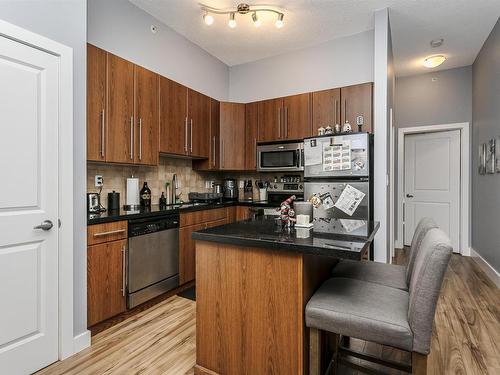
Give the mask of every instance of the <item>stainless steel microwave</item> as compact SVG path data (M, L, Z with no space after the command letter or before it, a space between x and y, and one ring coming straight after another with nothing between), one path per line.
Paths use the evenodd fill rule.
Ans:
M282 142L261 144L257 146L257 171L304 171L304 142L291 141L293 142Z

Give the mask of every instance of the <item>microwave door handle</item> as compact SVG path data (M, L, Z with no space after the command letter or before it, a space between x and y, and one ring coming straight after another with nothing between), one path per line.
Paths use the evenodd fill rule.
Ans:
M295 151L297 152L297 164L296 162L297 168L300 168L301 164L301 154L300 150Z

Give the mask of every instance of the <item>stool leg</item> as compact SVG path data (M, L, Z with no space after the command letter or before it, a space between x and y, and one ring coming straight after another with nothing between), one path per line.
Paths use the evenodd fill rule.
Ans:
M423 355L419 353L413 352L412 353L412 374L415 375L426 375L427 373L427 355Z
M322 338L321 331L315 328L309 328L309 338L310 342L309 349L309 375L320 375L321 371L322 353Z

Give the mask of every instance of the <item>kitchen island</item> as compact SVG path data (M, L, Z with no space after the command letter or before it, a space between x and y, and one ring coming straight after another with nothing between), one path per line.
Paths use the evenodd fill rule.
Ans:
M308 332L304 324L304 308L312 294L330 274L332 268L339 259L361 260L369 248L378 227L378 223L355 220L320 219L315 221L312 229L289 229L276 225L275 218L266 216L207 229L193 233L196 245L197 354L195 370L196 375L219 374L307 374L309 353Z

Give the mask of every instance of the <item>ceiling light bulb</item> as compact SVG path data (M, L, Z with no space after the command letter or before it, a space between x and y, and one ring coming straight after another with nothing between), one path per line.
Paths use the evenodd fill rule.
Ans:
M235 13L230 13L230 18L228 24L229 27L231 28L235 28L237 24L236 25L235 17Z
M214 23L214 19L213 16L207 13L205 13L203 17L203 19L207 26L208 24L209 26L213 24Z
M278 18L275 23L275 26L278 28L282 28L284 26L283 17L284 19L284 14L282 13L281 12L278 16Z
M423 63L424 66L428 68L433 68L438 66L442 64L446 59L446 57L442 55L433 55L435 56L430 56L425 59Z
M252 19L254 23L255 28L256 27L260 27L262 23L260 19L257 17L257 13L255 11L252 15Z

